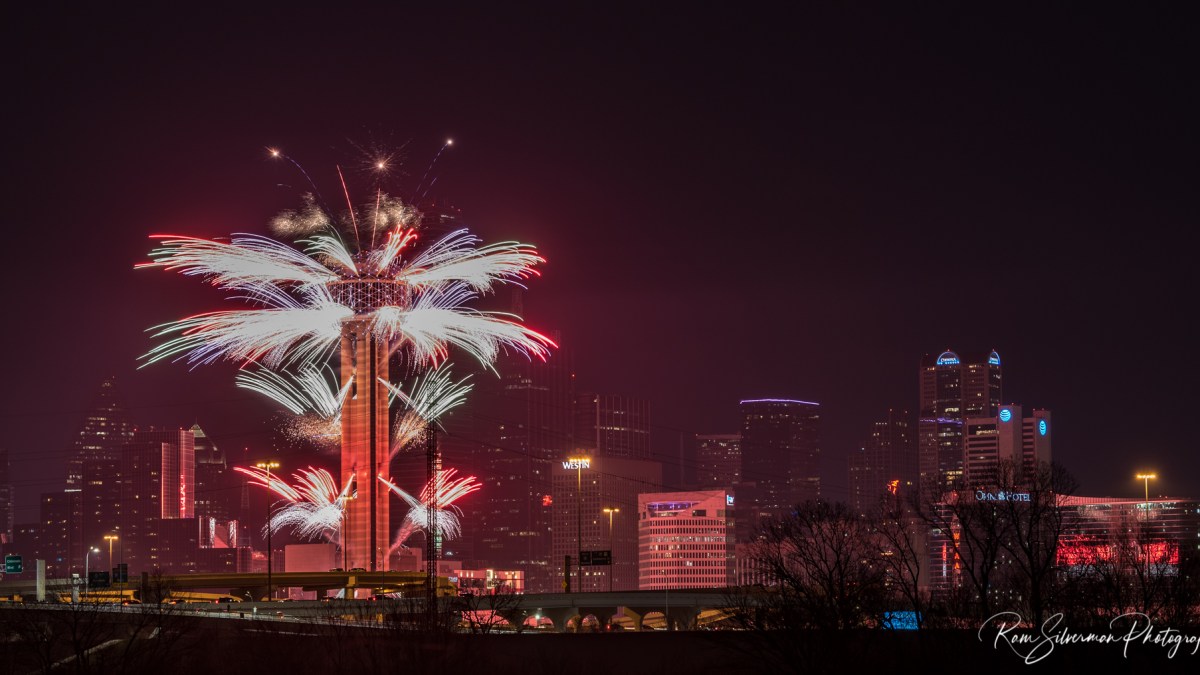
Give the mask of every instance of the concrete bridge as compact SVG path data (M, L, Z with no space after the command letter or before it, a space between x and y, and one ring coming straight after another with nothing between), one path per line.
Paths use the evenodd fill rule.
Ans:
M720 619L729 605L727 589L684 589L679 590L591 592L480 596L461 599L460 603L478 612L493 612L513 625L522 625L532 619L536 624L547 618L557 630L581 630L586 618L593 617L600 628L617 622L638 631L646 628L646 617L653 617L652 623L670 630L691 630L703 621ZM353 572L273 573L270 581L273 588L300 588L326 595L341 589L396 593L402 598L382 598L378 600L332 600L272 602L240 602L221 605L196 605L195 611L231 611L305 618L340 616L365 618L395 611L413 612L424 611L425 574L417 572ZM169 574L129 581L127 588L153 588L160 591L206 590L239 598L264 597L267 581L266 573ZM31 597L33 581L5 581L0 584L6 594L19 593ZM454 587L439 578L440 603L448 606L454 602ZM54 594L70 593L69 580L46 580L46 590Z
M706 612L714 613L728 607L728 591L724 589L686 589L688 590L529 594L523 595L518 609L509 612L499 611L511 623L532 617L545 617L550 619L557 630L566 630L571 624L578 630L581 620L593 615L601 626L609 624L615 616L631 620L634 630L642 630L645 618L652 614L661 615L668 630L688 630L696 628L698 619Z
M497 615L513 626L525 625L532 619L535 625L549 619L556 631L585 630L584 620L593 617L599 630L610 624L621 624L634 630L648 629L648 622L670 630L693 630L707 620L715 620L724 617L729 603L724 589L693 589L689 590L532 594L465 596L459 598L443 597L438 601L444 610ZM328 620L334 618L372 622L385 620L388 615L421 616L425 607L424 593L415 593L409 597L368 600L343 600L252 602L194 605L193 610L223 613L232 612L247 616L262 616Z
M343 589L367 592L417 592L426 588L426 576L424 572L368 572L355 570L347 572L276 572L270 575L270 586L275 591L285 588L298 588L308 591L315 591L321 596ZM269 576L264 572L240 573L143 574L138 577L131 577L128 583L111 585L111 589L132 589L155 592L176 591L208 591L232 596L240 599L266 597ZM37 579L0 580L0 594L7 595L19 594L30 597L36 592ZM73 584L70 579L45 579L44 588L49 593L69 592ZM457 589L444 577L439 577L439 595L454 595Z

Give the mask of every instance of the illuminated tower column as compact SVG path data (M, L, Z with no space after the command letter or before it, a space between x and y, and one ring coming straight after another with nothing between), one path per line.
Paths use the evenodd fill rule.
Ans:
M369 317L359 315L343 324L341 343L341 382L353 381L342 411L342 454L341 461L342 485L355 473L358 498L348 502L343 541L347 549L344 556L349 569L361 568L371 571L386 571L390 537L388 492L375 477L383 474L386 478L389 447L388 392L379 379L388 380L388 347L385 341L371 334Z

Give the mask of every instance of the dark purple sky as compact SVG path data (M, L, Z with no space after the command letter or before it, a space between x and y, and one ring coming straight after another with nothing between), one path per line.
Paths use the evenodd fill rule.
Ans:
M20 502L60 484L68 440L102 377L117 373L140 423L202 422L228 448L269 445L268 406L233 389L230 369L160 366L134 373L135 357L149 347L145 327L222 304L197 282L131 268L149 251L148 233L263 232L272 213L296 205L296 176L264 155L275 144L306 165L331 192L333 164L353 154L347 140L406 147L405 171L419 174L447 135L457 143L441 160L435 193L459 205L483 237L535 241L550 260L526 302L529 324L566 333L583 387L650 397L657 446L671 448L679 433L735 431L739 397L784 396L820 401L825 408L824 481L836 498L845 490L845 457L889 406L916 407L918 359L927 351L998 349L1005 361L1006 399L1055 413L1055 455L1078 475L1084 494L1138 494L1137 469L1157 469L1159 492L1200 497L1200 465L1191 428L1196 409L1195 250L1198 109L1193 17L1158 14L949 14L941 8L790 13L706 10L682 4L677 9L456 13L303 11L123 15L113 10L9 18L3 27L7 308L3 343L10 360L0 442L12 452Z

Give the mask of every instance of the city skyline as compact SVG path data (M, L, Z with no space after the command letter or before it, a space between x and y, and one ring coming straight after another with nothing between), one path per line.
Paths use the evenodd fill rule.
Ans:
M527 444L510 431L489 439L487 427L523 422L512 415L525 406L512 396L513 385L504 385L505 380L525 384L530 376L517 367L510 375L479 391L477 396L458 416L450 421L451 434L441 440L443 449L457 464L471 471L488 471L489 461L508 463L532 457L525 449ZM688 447L680 453L678 448L652 448L650 459L663 465L664 487L685 491L715 486L716 482L698 480L697 473L705 469L705 459L700 454L700 441L713 438L737 439L739 447L744 437L740 429L734 434L699 434L684 440ZM283 413L278 409L265 413L277 425L262 435L269 436L271 443L258 449L242 448L240 465L251 467L256 460L274 457L287 457L290 469L296 469L313 462L336 468L337 461L334 457L291 439L289 433L279 421ZM579 413L579 405L570 405L565 374L558 374L564 383L558 393L559 401L545 409L550 413L563 418L562 427L544 432L538 456L553 463L571 454L597 455L597 451L586 442L568 441L571 415ZM836 454L837 467L823 466L817 479L833 483L832 496L822 493L821 498L832 501L853 501L853 479L846 476L846 462L856 458L861 449L850 448ZM17 490L18 499L13 501L15 517L28 520L43 493L73 486L73 475L69 473L56 486L53 476L37 484L50 487L32 495L23 495ZM68 457L78 457L80 438L86 443L99 410L112 409L102 407L78 414L78 426L70 434ZM392 462L392 473L410 481L419 481L424 470L412 463L420 457L404 455ZM104 378L92 396L94 406L111 406L108 396L123 398L124 394L114 378ZM141 428L164 430L174 425L159 422L140 425L133 423L128 406L121 405L117 410L121 421L130 430ZM520 492L549 492L545 479L532 475L517 481ZM744 409L746 403L775 402L820 406L817 402L782 399L743 399L735 410ZM918 415L903 410L897 420L907 422L914 430L919 424ZM719 481L726 487L737 485L736 473L727 481ZM600 396L619 400L619 395L589 393L588 398ZM963 455L962 440L957 439L954 454ZM913 440L911 461L917 462L917 451ZM1129 494L1107 495L1118 498L1133 495L1138 490L1132 489ZM1163 496L1182 497L1188 496L1159 491ZM63 463L68 472L73 471L71 460ZM502 490L495 495L486 495L486 499L501 498ZM247 396L243 402L248 404L258 399ZM1040 406L1025 406L1031 410L1043 411ZM465 544L460 543L456 548L473 550ZM217 437L216 443L223 446L227 441ZM125 439L114 446L118 453ZM102 460L106 455L99 453L93 458ZM512 367L519 361L509 360L507 366ZM555 364L553 370L562 371L561 364ZM489 454L487 446L489 441L493 447ZM190 425L175 425L181 430ZM191 425L198 430L200 421ZM892 410L882 412L891 417ZM518 389L529 385L517 384Z
M671 17L650 15L619 30L643 55L609 54L597 28L565 22L582 47L563 58L565 73L544 67L547 41L527 39L504 62L532 79L483 77L477 59L500 43L486 22L464 22L446 37L465 61L425 61L406 91L445 88L446 98L398 114L401 92L367 104L348 95L379 74L351 59L325 73L288 40L277 57L255 49L270 21L253 15L206 64L144 58L166 46L140 43L137 19L106 37L92 36L83 17L56 21L53 41L36 15L10 47L31 68L17 76L17 90L53 113L14 110L19 129L6 188L21 248L38 251L52 232L64 242L62 270L49 284L63 311L45 312L39 293L14 296L16 316L39 318L38 343L58 358L18 360L12 375L35 391L5 400L6 439L18 503L28 512L57 481L79 419L104 376L117 374L141 423L188 426L198 421L232 454L271 455L271 409L232 388L228 372L190 373L180 367L134 372L134 358L150 345L140 330L183 307L216 307L221 297L162 280L152 283L131 273L149 231L264 232L268 217L293 199L263 147L278 144L327 175L347 136L365 147L408 147L398 179L415 183L447 134L458 144L440 160L436 194L460 207L471 225L537 243L551 261L524 306L535 325L557 326L574 350L580 388L651 401L653 452L672 452L693 435L734 431L741 398L780 396L822 402L822 487L845 494L844 462L869 424L892 407L915 409L914 363L946 348L999 352L1005 358L1005 402L1055 411L1055 456L1077 474L1087 495L1137 496L1136 471L1157 470L1156 491L1182 496L1200 494L1199 471L1186 431L1191 363L1157 366L1149 354L1186 355L1193 333L1176 309L1189 285L1178 226L1189 219L1180 157L1189 156L1191 108L1170 28L1144 18L1127 25L1132 41L1156 45L1129 63L1106 37L1059 31L1069 17L1044 16L1024 47L1006 41L1015 27L1001 20L955 32L945 18L893 16L881 11L816 18L860 31L866 51L806 32L759 39L762 17L731 22L722 48L705 53L703 40L675 32L658 42ZM160 70L180 65L208 95L154 96ZM311 111L277 115L278 99L309 87L338 93ZM707 73L717 73L738 102L706 106ZM344 26L329 39L362 50L363 61L388 62ZM88 166L72 200L55 201L77 161ZM185 44L198 44L211 26L201 20L174 33ZM17 256L15 275L43 275L35 256ZM507 28L529 39L549 26L536 21ZM4 337L10 354L29 349L24 333ZM245 74L226 77L244 53L256 55ZM416 38L414 52L441 53L442 43ZM476 99L518 114L481 114ZM866 83L871 95L840 87L841 80ZM717 26L720 17L699 13L696 25ZM588 115L596 90L608 93ZM1133 123L1155 110L1156 124Z

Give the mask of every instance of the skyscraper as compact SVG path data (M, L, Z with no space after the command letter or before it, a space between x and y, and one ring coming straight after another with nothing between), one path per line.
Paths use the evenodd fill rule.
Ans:
M881 498L887 495L899 496L913 489L917 481L917 462L909 414L906 410L889 409L886 419L873 423L870 434L859 450L851 455L849 466L850 505L854 513L863 515L876 512Z
M124 446L121 461L120 535L127 561L132 569L173 568L197 548L198 529L195 521L194 436L190 429L136 431L132 441ZM190 533L191 540L180 539ZM173 522L187 519L186 523Z
M67 489L79 489L82 484L82 466L85 461L103 459L120 460L122 446L132 438L133 428L116 388L115 379L110 377L104 381L72 445L68 459Z
M1025 416L1021 406L1004 404L994 418L972 417L964 422L965 483L972 488L995 486L998 479L1015 479L1019 481L1024 477L1031 477L1039 465L1052 461L1050 411L1036 410L1029 416ZM1018 475L1011 476L1001 475L999 469L1003 463L1010 463Z
M609 566L579 566L576 560L571 582L573 591L637 590L638 583L638 494L661 490L663 468L659 462L608 457L589 458L585 465L573 465L565 456L552 466L553 487L552 496L552 559L559 583L565 556L576 559L579 551L611 550L613 564ZM610 516L604 509L612 509L610 530Z
M645 399L606 394L581 393L574 396L575 423L574 432L576 449L590 451L597 457L608 457L645 460L650 458L649 401Z
M82 487L43 495L39 522L15 525L14 541L4 551L47 560L47 574L55 578L83 572L86 553L96 546L105 552L90 559L92 571L107 569L109 562L105 536L114 536L111 563L127 562L131 576L157 569L173 573L212 571L248 571L251 551L238 541L236 521L224 522L220 547L202 539L204 531L197 507L205 504L204 498L197 500L194 430L155 430L135 431L116 459L92 458L81 463ZM217 456L217 451L204 439L201 456L208 462Z
M502 354L495 364L498 375L488 373L475 378L468 404L455 412L444 422L446 431L440 439L447 464L477 475L483 488L462 503L464 538L468 540L454 547L467 551L478 566L524 571L527 588L532 592L557 590L557 566L551 563L552 464L574 450L573 435L571 350L555 331L550 336L561 346L545 361L516 354ZM521 296L518 288L505 309L521 315Z
M741 448L742 452L742 489L738 492L739 506L747 516L741 523L746 529L738 534L746 537L761 519L786 514L795 504L820 498L820 482L818 470L820 447L820 403L786 399L751 399L741 401L740 406L743 419Z
M963 423L967 417L992 417L997 414L1002 395L1001 361L997 351L961 355L948 349L936 356L926 355L921 362L919 378L920 406L918 425L918 452L921 489L926 490L951 486L963 478Z
M651 590L690 588L725 588L735 585L734 495L726 489L694 492L643 493L638 497L639 590Z
M23 577L29 579L34 573L33 561L39 559L46 561L46 574L48 578L66 578L74 568L67 552L81 548L76 545L80 538L78 522L72 515L79 510L78 502L80 494L77 490L41 494L38 521L34 523L19 523L14 526L14 542L4 547L4 552L22 555L26 560Z
M695 438L696 446L696 486L702 490L735 487L740 483L742 467L741 434L697 434Z
M80 513L76 520L80 524L81 538L79 551L85 556L88 548L103 545L105 534L123 536L122 527L124 465L121 459L95 459L86 461L83 465L83 485L80 498ZM81 559L77 564L83 564Z
M205 433L197 423L190 430L194 437L195 459L195 514L200 520L202 546L236 546L239 540L236 522L244 522L247 515L242 503L248 500L249 485L244 475L236 472L228 466L225 454Z

